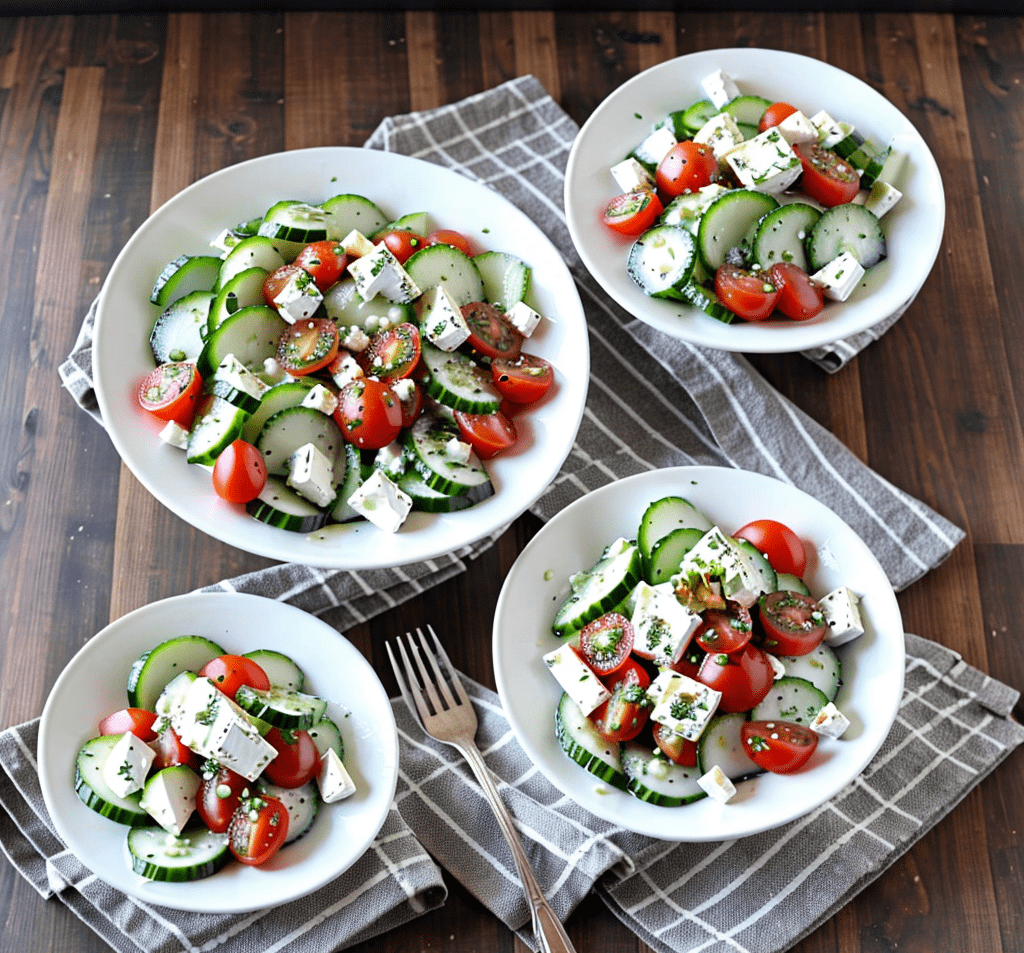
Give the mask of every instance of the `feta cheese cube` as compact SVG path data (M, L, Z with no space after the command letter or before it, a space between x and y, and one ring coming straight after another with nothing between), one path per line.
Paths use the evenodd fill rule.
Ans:
M842 253L811 276L811 281L822 289L826 297L840 302L847 300L865 274L865 270L851 252Z
M790 145L805 143L817 142L818 136L818 130L803 112L797 110L777 125L778 130Z
M733 117L728 113L719 113L707 121L704 125L693 137L693 141L710 146L721 168L726 166L725 158L727 153L738 146L744 141L744 137Z
M726 155L726 161L744 187L771 194L785 191L802 173L802 165L799 158L777 128L773 127L742 143Z
M407 517L412 507L411 497L399 488L382 470L376 469L371 476L346 500L353 509L379 528L387 532L397 532Z
M648 698L655 704L649 718L673 730L677 734L689 740L697 741L716 709L723 694L671 669L660 673L647 689Z
M301 269L290 275L285 284L273 299L273 304L281 316L288 322L293 324L297 321L312 317L321 304L323 297L310 274Z
M663 224L672 224L684 226L696 236L699 229L700 220L707 209L716 198L727 190L721 184L713 183L699 189L695 192L685 192L675 197L666 208L661 218Z
M522 301L518 301L506 312L506 316L510 322L523 337L530 337L540 322L542 316Z
M868 192L859 194L858 198L864 194L864 199L859 203L879 218L883 216L902 199L903 193L894 186L887 182L877 180Z
M458 463L464 464L468 464L472 451L472 446L468 443L454 436L448 440L445 446L446 454Z
M151 747L130 731L123 734L111 750L103 767L103 779L114 793L122 798L142 789L156 753Z
M845 586L837 589L820 599L819 603L829 625L829 630L825 637L825 642L833 647L842 645L864 634L863 622L859 608L859 597Z
M415 382L410 378L402 378L391 383L391 389L400 401L405 402L411 399L416 388Z
M837 739L841 737L850 725L850 721L846 717L833 703L829 702L822 708L811 722L810 727L821 736Z
M679 602L670 583L663 583L653 587L642 581L634 590L635 602L631 620L634 630L634 650L642 656L674 662L681 658L693 635L700 626L702 618Z
M405 454L403 444L396 440L377 451L374 460L374 466L380 468L390 477L398 477L405 471Z
M199 775L184 765L176 765L161 770L150 779L145 786L139 805L165 830L176 836L181 834L195 807L197 792L201 783Z
M832 118L824 109L809 118L809 122L817 131L818 144L826 148L831 148L840 142L854 131L854 127L847 123L841 123Z
M333 480L333 461L313 443L307 443L299 448L289 457L286 484L306 499L318 506L324 507L331 503L336 493L336 487Z
M189 431L181 426L175 421L169 420L161 430L159 434L160 440L166 444L182 450L187 449Z
M425 338L440 349L449 353L455 350L470 336L469 328L457 303L441 284L423 294L420 307L420 326Z
M241 391L257 399L261 399L268 387L231 353L218 365L213 376L213 381L222 381L236 390Z
M387 246L382 244L374 247L373 251L351 262L348 267L349 274L355 279L357 292L366 302L380 294L394 303L407 303L420 296L421 291Z
M736 793L735 786L718 765L713 765L709 771L696 780L698 785L711 797L720 803L727 803Z
M569 643L565 643L556 650L543 655L543 660L552 674L569 697L585 715L589 715L604 702L611 698L612 694L591 669L583 662Z
M364 376L362 368L354 356L346 351L339 351L338 357L331 369L331 377L335 384L341 389L351 382Z
M326 803L333 803L350 796L356 792L356 786L336 751L332 748L328 748L321 759L321 770L317 780L322 800Z
M718 580L721 584L721 591L723 596L749 609L768 588L767 581L752 557L742 549L716 526L709 530L685 556L680 566L680 572L671 579L672 589L678 589L681 584L686 584L694 573L708 580Z
M356 229L353 229L342 239L340 243L344 250L345 254L353 258L360 258L370 254L374 251L375 246L366 236Z
M324 385L317 383L301 401L301 406L312 408L328 416L334 412L338 405L338 397Z
M633 157L640 163L649 169L656 168L665 156L677 143L677 139L671 130L663 126L652 131L636 148L633 153Z
M704 78L700 83L705 95L717 109L721 110L728 102L740 95L739 89L733 80L724 70L719 69Z
M626 193L643 190L652 190L656 187L654 179L644 166L635 158L631 156L611 167L610 172L620 191Z

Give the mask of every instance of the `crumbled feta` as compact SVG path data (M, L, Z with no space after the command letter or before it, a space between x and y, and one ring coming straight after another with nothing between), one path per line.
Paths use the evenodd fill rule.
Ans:
M679 602L670 583L663 583L653 587L642 581L634 590L635 599L631 620L634 630L634 649L642 655L674 662L681 658L693 635L700 626L702 618Z
M452 436L447 442L445 446L446 454L454 461L463 464L468 464L472 451L472 446L468 443L461 440L457 437Z
M777 128L790 146L804 143L818 142L818 130L803 112L798 110L777 124Z
M736 793L736 788L732 781L727 777L718 765L713 765L709 771L696 780L698 785L711 797L720 803L727 803Z
M742 143L726 155L726 161L744 187L771 194L782 192L795 182L802 172L802 165L799 158L777 128L773 127Z
M702 216L713 201L728 189L717 183L713 183L699 189L695 192L685 192L674 198L666 208L661 218L661 223L680 225L686 228L696 236Z
M415 391L416 386L414 381L410 378L402 378L391 383L391 388L400 401L404 402L411 399Z
M341 346L347 350L354 353L359 353L367 349L370 344L370 337L366 330L355 325L351 325L345 332L345 336L340 341Z
M263 378L271 385L292 379L291 377L274 357L267 357L263 363Z
M777 680L785 676L786 671L785 666L778 657L770 653L765 653L766 656L773 671L773 680Z
M318 506L325 507L332 502L336 494L336 488L333 478L333 461L313 443L308 443L298 448L289 458L286 484L302 496Z
M342 239L340 243L344 250L345 254L353 258L360 258L370 254L374 251L375 246L368 238L356 229L353 229Z
M363 369L353 355L347 351L339 351L338 357L331 367L331 378L340 389L353 381L364 376Z
M349 274L355 279L357 291L364 301L369 301L379 294L395 303L407 303L420 296L421 291L416 284L386 245L381 244L368 254L356 259L348 265Z
M719 111L730 101L740 95L739 89L733 79L723 70L719 69L704 78L701 82L701 86L706 96Z
M317 780L322 800L326 803L334 803L355 793L357 789L355 784L337 753L333 748L328 748L321 759L321 770Z
M405 470L405 454L403 444L396 440L377 451L374 460L374 466L380 468L390 477L399 477Z
M647 689L647 695L654 705L650 717L654 721L660 723L686 739L696 741L717 709L722 694L683 674L670 670L665 670L660 673Z
M379 528L387 532L397 532L407 517L412 507L411 497L403 491L380 469L375 469L371 476L346 500L353 509Z
M562 688L585 715L589 715L604 702L611 698L612 694L591 669L580 658L570 643L564 643L558 649L544 655L543 659L549 670Z
M542 316L522 301L518 301L506 312L506 316L510 322L523 337L530 337L540 322Z
M328 416L333 414L338 405L338 397L321 383L313 386L302 401L301 406L312 408Z
M705 533L694 547L684 556L679 573L671 579L673 590L687 584L692 575L697 574L705 579L721 581L721 591L725 598L734 601L747 608L753 605L762 594L770 589L768 582L753 558L716 526Z
M182 450L187 449L189 435L189 431L181 426L174 420L169 420L161 430L159 434L160 440L169 445Z
M656 187L654 179L644 166L634 157L629 157L611 167L610 172L619 189L623 193L645 190L652 190Z
M420 304L420 326L425 338L440 350L452 352L468 339L470 332L460 307L455 300L441 284L424 292Z
M273 299L273 304L282 318L291 323L311 317L318 310L323 298L310 273L299 269L290 275L282 288Z
M865 274L865 270L851 252L845 251L823 267L810 276L812 282L823 290L826 297L840 302L847 300Z
M833 702L828 702L817 714L810 724L811 729L822 736L837 739L841 737L850 725L848 718L837 708Z
M731 114L722 112L710 118L698 132L694 134L692 141L710 146L721 168L726 166L725 158L727 153L741 144L744 140L744 136Z
M123 734L111 750L103 767L102 775L105 782L116 795L123 797L140 790L144 787L146 777L155 757L155 751L130 731Z
M825 637L825 642L833 647L842 645L864 634L863 622L859 608L859 597L845 586L837 589L820 599L819 603L829 625L829 629Z

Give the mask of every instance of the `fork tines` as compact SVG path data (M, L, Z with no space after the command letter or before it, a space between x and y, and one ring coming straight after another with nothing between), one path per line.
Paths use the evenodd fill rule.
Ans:
M389 644L388 652L402 691L412 696L421 717L426 718L462 704L469 704L469 699L445 651L432 627L428 625L427 630L433 642L432 648L421 628L416 630L417 640L412 633L405 633L408 645L400 638L396 640L403 665L397 665ZM442 671L439 659L444 663L446 671ZM452 695L452 687L458 696ZM427 698L431 707L427 708ZM415 664L410 658L410 652Z

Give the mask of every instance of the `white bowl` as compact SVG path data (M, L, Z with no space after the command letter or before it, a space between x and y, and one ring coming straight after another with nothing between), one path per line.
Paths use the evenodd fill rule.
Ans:
M583 411L589 375L589 348L584 314L575 284L558 251L531 219L494 191L442 167L397 154L358 148L319 148L275 154L244 162L207 176L179 193L145 221L114 262L99 298L93 356L96 393L101 412L115 449L142 484L171 511L207 534L240 549L282 561L343 569L397 566L449 553L506 525L532 505L557 474L572 445ZM446 515L412 514L397 534L387 534L366 523L340 525L308 536L264 525L218 497L205 469L187 465L180 451L160 443L158 425L136 403L137 385L154 365L147 338L159 310L148 301L153 282L165 264L182 254L210 254L209 242L226 227L262 214L274 202L291 197L317 203L344 191L366 195L391 215L427 211L438 226L462 231L477 248L515 253L531 266L533 302L545 319L525 347L555 365L556 384L546 399L516 417L521 439L513 452L486 462L496 493L470 509Z
M87 642L59 676L43 709L37 754L44 801L58 834L77 857L103 881L145 902L206 913L238 912L287 902L310 893L342 874L363 855L384 823L394 796L398 764L397 732L387 694L369 663L350 642L322 621L285 603L243 594L209 593L179 596L147 605L113 622ZM309 691L329 700L328 714L340 727L345 747L345 763L357 786L357 793L335 804L322 804L313 829L258 869L232 862L214 876L190 883L150 883L132 872L126 844L127 827L108 820L85 806L74 792L75 757L82 744L97 733L99 719L127 706L125 683L132 661L160 642L180 634L196 634L210 638L235 655L266 647L283 652L299 664L308 680Z
M692 343L736 352L791 352L825 345L870 328L911 302L931 271L941 242L945 216L944 190L936 162L920 134L904 115L866 83L829 64L805 56L772 50L739 48L702 51L661 63L635 76L611 93L589 117L573 144L567 167L564 198L569 231L583 262L604 290L629 313L665 333ZM699 82L719 67L734 78L741 92L788 102L810 115L823 108L836 119L852 123L860 133L906 154L908 162L896 184L905 196L882 220L889 257L868 271L865 281L845 303L829 302L819 316L801 323L782 318L764 322L723 324L688 306L646 296L627 275L625 264L630 244L599 223L600 213L618 189L608 170L647 136L653 122L704 97Z
M730 468L684 467L650 471L609 484L574 502L545 525L524 549L508 574L499 597L492 631L496 684L513 731L530 758L556 787L597 816L642 834L673 841L713 841L733 839L781 825L812 811L855 778L879 749L896 716L904 679L904 645L902 621L895 596L881 566L852 529L821 503L796 488L764 476ZM595 563L604 547L618 537L635 538L642 514L650 502L669 495L684 496L729 534L755 518L772 518L786 523L803 539L809 557L804 579L816 597L844 584L860 595L866 634L838 650L843 666L843 684L835 703L852 723L841 741L823 739L804 772L790 776L766 774L738 785L738 796L725 805L709 798L678 808L657 807L600 783L595 776L568 759L555 740L553 715L562 691L541 658L560 644L550 629L554 613L568 593L568 576Z

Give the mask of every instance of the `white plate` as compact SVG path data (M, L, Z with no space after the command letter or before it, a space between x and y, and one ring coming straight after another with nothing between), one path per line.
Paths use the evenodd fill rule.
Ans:
M596 815L640 833L675 841L718 841L745 836L786 823L813 810L855 778L878 750L893 723L901 696L904 674L904 645L902 621L894 593L880 565L854 531L827 508L803 492L768 477L729 468L685 467L650 471L600 488L570 505L545 525L522 552L505 580L495 612L493 644L497 688L514 733L533 762L564 793ZM554 613L568 593L568 575L592 565L606 545L620 536L634 539L646 505L667 495L685 496L729 534L755 518L773 518L788 524L803 540L809 557L805 580L816 597L844 584L861 596L866 634L840 649L844 683L835 702L852 723L841 741L822 739L807 769L794 776L767 775L739 784L737 797L724 806L709 798L678 808L656 807L603 784L564 755L554 737L554 713L561 690L541 658L560 644L549 630Z
M690 342L730 351L755 352L790 352L827 344L864 330L901 309L915 297L933 266L941 241L945 215L944 191L935 159L917 130L899 110L864 82L839 69L812 58L774 50L738 48L702 51L661 63L632 78L609 95L590 116L573 144L566 171L565 204L569 231L584 264L608 294L632 315L664 332ZM888 258L870 270L862 286L844 303L828 302L820 316L802 323L779 318L765 322L724 324L682 304L646 297L627 275L625 265L630 244L599 223L600 213L617 190L608 168L620 161L649 133L653 122L704 97L700 81L720 67L733 77L742 93L788 102L810 115L823 108L836 119L852 123L860 133L906 154L908 160L902 176L895 183L905 195L882 220L888 246Z
M269 155L224 169L193 184L156 211L131 238L114 263L99 297L93 363L98 404L116 450L141 483L176 515L223 542L273 559L333 568L371 568L404 564L451 552L502 527L524 512L550 484L571 448L583 411L589 374L589 348L584 315L575 284L558 251L532 221L495 191L439 166L396 154L357 148L318 148ZM485 463L497 491L490 499L461 512L444 515L412 514L397 534L387 534L366 523L339 526L310 536L277 529L255 521L215 495L208 472L185 463L182 452L160 443L157 423L137 407L135 396L139 382L154 365L147 338L159 310L148 302L154 280L166 263L182 254L210 254L209 242L224 228L263 213L273 202L291 197L317 203L344 191L366 195L390 215L427 211L438 226L460 230L479 248L515 253L532 267L532 302L546 319L525 347L554 364L557 383L546 400L516 417L521 439L513 452Z
M395 792L398 761L397 733L388 697L369 663L351 643L325 623L285 603L243 594L207 593L179 596L147 605L113 622L87 642L58 678L44 707L39 734L39 772L45 804L59 835L78 858L102 880L144 902L207 913L236 912L284 903L310 893L343 873L365 852L385 820ZM322 804L313 829L258 869L233 863L212 877L186 884L148 882L133 874L126 846L126 828L98 815L80 801L74 791L75 756L83 743L95 735L100 718L127 705L125 682L132 661L159 643L182 633L206 636L236 655L264 647L285 653L302 667L311 692L329 700L328 714L341 728L345 749L345 762L358 788L357 793L336 804Z

